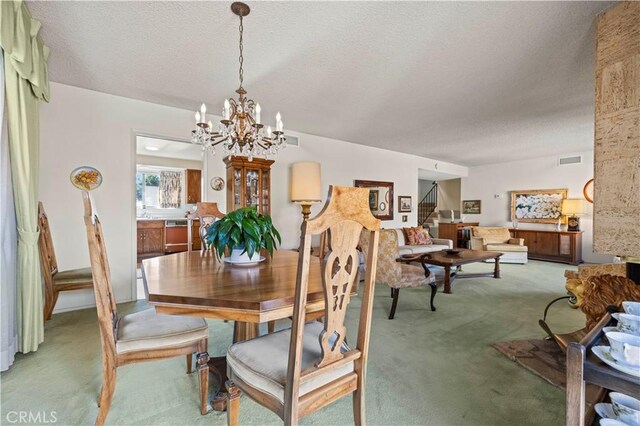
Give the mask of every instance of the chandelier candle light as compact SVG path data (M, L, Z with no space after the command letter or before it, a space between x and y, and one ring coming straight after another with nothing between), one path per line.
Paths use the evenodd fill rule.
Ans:
M216 131L214 131L212 122L206 120L206 105L202 104L200 110L195 113L196 129L192 131L191 143L203 145L203 150L207 150L215 156L215 147L222 143L223 156L246 155L251 162L256 155L268 156L274 155L281 149L286 147L285 138L283 134L283 123L279 111L276 116L276 127L274 132L270 126L265 127L261 122L261 108L259 104L245 97L247 93L243 86L243 17L250 13L250 7L240 2L234 2L231 6L232 12L240 18L239 32L239 77L240 85L236 91L238 99L225 99L222 114L222 119Z

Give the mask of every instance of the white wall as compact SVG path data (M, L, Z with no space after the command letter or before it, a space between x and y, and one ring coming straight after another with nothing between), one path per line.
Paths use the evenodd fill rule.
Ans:
M89 264L80 193L68 182L69 171L80 165L94 166L103 173L103 185L93 193L103 225L115 295L118 301L134 300L135 225L134 182L136 133L179 140L188 138L193 126L193 112L96 92L60 84L51 83L51 103L41 105L41 140L40 197L49 215L59 266L63 269L83 267ZM415 224L417 220L415 205L418 192L418 169L435 170L466 177L467 167L296 132L286 132L300 138L300 148L289 147L278 155L272 169L272 217L283 238L282 248L296 248L301 219L300 208L288 201L290 164L297 161L318 161L322 163L323 191L327 192L329 184L352 185L355 179L394 181L394 221L385 221L382 226L388 227ZM215 192L207 185L212 176L226 176L224 163L218 153L215 157L205 156L204 176L206 200L218 202L222 211L226 211L226 191ZM61 294L56 311L92 305L94 301L92 291L80 291ZM409 214L409 222L403 224L397 210L397 195L414 196L414 211ZM313 215L321 209L320 205L312 207Z
M457 211L461 210L461 178L456 179L442 180L438 180L438 210L452 210Z
M583 158L583 163L561 166L557 166L558 156L552 156L498 164L470 167L468 177L462 179L462 186L461 191L463 200L481 199L481 215L463 214L468 222L479 222L483 226L511 226L510 211L510 191L515 190L568 188L568 198L583 198L582 192L584 184L593 177L593 151L579 153ZM592 204L584 202L587 206L587 214L581 218L581 228L584 232L583 237L583 258L585 262L608 262L612 260L612 256L594 254L592 248L593 235L592 230ZM554 224L539 224L519 223L519 229L556 229Z
M433 185L434 181L433 180L419 179L418 184L419 193L416 202L420 202L427 194L431 189Z

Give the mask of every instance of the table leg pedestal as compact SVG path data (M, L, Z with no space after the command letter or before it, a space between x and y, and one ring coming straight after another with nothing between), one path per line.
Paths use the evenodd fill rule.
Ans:
M445 266L444 269L445 269L444 278L444 293L449 294L451 293L451 267L449 266Z
M494 274L494 278L498 279L499 277L500 279L500 266L499 262L500 258L499 256L495 258Z

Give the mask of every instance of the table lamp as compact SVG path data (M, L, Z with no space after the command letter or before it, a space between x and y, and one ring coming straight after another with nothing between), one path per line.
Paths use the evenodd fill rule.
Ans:
M314 162L298 162L291 165L291 189L290 198L292 202L301 205L303 218L305 221L309 219L311 205L322 202L321 192L322 192L320 163Z
M579 216L585 214L585 208L584 203L582 199L563 199L561 209L563 215L568 216L568 231L580 231L579 220Z

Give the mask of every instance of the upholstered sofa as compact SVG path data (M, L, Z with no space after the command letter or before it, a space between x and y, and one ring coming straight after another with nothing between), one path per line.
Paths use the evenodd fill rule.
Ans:
M402 228L396 228L395 231L398 237L399 255L420 254L454 248L452 240L444 239L432 238L433 244L425 245L408 245Z
M471 240L470 242L472 250L481 250L501 252L504 256L500 257L500 263L511 263L526 264L528 261L528 248L524 244L524 239L520 238L512 238L508 229L504 227L471 227ZM494 262L493 258L484 262Z

